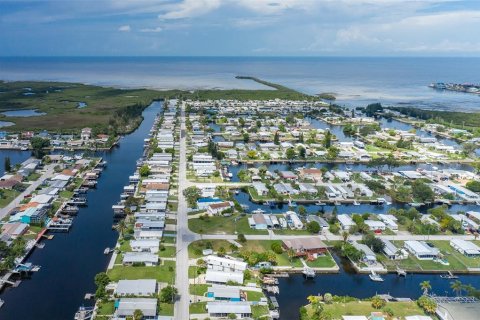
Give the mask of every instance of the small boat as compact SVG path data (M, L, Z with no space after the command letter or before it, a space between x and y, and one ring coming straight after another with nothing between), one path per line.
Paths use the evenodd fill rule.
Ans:
M259 208L257 209L252 211L253 214L261 214L265 213L265 211Z
M314 278L315 276L315 272L312 268L306 267L305 267L302 272L303 275L307 278Z
M458 279L459 277L455 275L450 271L448 271L447 274L444 274L440 275L440 278L445 279Z
M104 254L107 255L114 251L114 249L112 248L107 247L106 249L105 247Z
M235 191L235 194L239 194L240 192L239 188L238 190L237 188Z
M383 282L384 280L383 278L374 271L372 270L369 276L370 279L375 282Z
M326 205L326 203L319 201L314 204L318 206L322 206Z
M0 309L4 304L4 300L0 299Z
M358 206L361 204L355 200L353 203L353 205Z

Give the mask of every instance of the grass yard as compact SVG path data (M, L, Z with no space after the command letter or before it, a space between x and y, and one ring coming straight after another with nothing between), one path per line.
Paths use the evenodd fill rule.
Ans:
M193 242L188 246L189 258L198 258L203 257L202 252L202 250L207 249L207 244L210 243L212 247L213 251L218 251L220 247L224 247L228 253L230 250L230 242L229 242L225 240L200 240L198 241Z
M2 192L0 196L0 208L3 208L9 204L14 199L19 195L19 192L12 190L2 190Z
M138 266L140 267L128 266L116 266L112 269L107 271L109 278L113 281L117 281L123 279L129 280L148 279L155 279L160 282L172 283L174 279L175 273L175 261L164 261L163 265L152 267Z
M306 263L309 267L316 268L332 268L336 266L337 265L336 263L330 254L331 253L329 253L324 256L320 256L314 261L306 261Z
M99 318L103 318L107 319L111 318L109 316L113 315L113 314L115 310L114 305L114 301L110 301L106 302L99 302L97 312L96 319Z
M250 291L245 291L245 292L247 296L247 301L260 301L261 297L262 298L266 296L262 293L264 292Z
M207 313L206 306L207 303L205 302L198 302L194 303L191 303L189 307L189 310L190 314L198 314Z
M441 250L441 251L449 261L451 263L456 260L463 265L468 268L480 268L480 257L468 257L462 254L450 246L449 241L431 241L435 246ZM474 241L475 245L479 245L479 241Z
M174 304L169 303L165 303L161 302L160 304L159 302L159 315L162 316L173 316L174 314Z
M252 317L255 319L269 314L269 310L267 306L262 306L256 305L258 306L253 306L251 307L252 311Z
M211 286L207 284L197 284L193 285L191 284L189 288L189 290L190 294L194 295L203 296L207 293L208 290L208 286L209 288Z
M271 250L272 243L277 242L282 242L278 240L249 240L244 244L242 244L242 248L240 248L240 251L247 251L262 252L266 251ZM288 256L284 251L282 254L275 254L277 259L277 266L286 266L301 267L303 266L301 262L298 258L291 261Z
M199 218L189 219L188 224L191 231L202 234L235 234L235 229L238 233L249 234L268 234L267 230L255 230L250 228L247 217L240 217L235 223L235 219L239 217L238 215L233 215L229 217L215 216L202 219Z
M378 311L382 311L373 308L370 301L353 301L345 304L341 303L324 304L324 308L329 311L333 319L341 319L343 315L359 315L370 316L371 312ZM388 302L385 308L388 308L392 310L395 317L403 317L411 315L424 315L423 310L414 302Z
M170 258L175 257L176 251L176 247L174 246L164 246L164 250L160 250L158 253L159 256L161 257Z

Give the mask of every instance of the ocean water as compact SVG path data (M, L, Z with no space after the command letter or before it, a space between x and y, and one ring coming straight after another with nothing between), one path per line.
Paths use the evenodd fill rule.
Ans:
M479 83L480 58L377 58L291 57L285 58L263 57L51 57L44 58L0 58L0 80L48 80L78 82L100 85L129 88L144 87L160 89L184 89L188 90L204 88L217 89L228 89L232 88L249 89L267 88L251 81L234 79L236 75L245 75L254 76L290 87L309 94L328 92L336 94L338 103L349 106L363 106L372 102L381 102L387 105L415 106L420 108L452 110L480 111L480 95L460 93L433 90L427 86L432 82Z

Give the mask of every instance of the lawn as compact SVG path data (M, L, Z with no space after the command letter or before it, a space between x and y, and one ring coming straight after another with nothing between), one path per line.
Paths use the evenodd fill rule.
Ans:
M190 294L194 295L203 296L207 293L208 289L209 286L210 288L210 285L206 284L197 284L193 285L191 284L189 288L189 290Z
M441 251L449 261L451 263L456 260L463 265L469 268L476 268L480 267L480 257L468 257L462 254L450 246L449 241L431 241L435 246L441 250ZM478 245L478 241L476 244Z
M116 266L112 269L107 271L109 278L113 281L117 281L123 279L129 280L146 279L155 279L160 282L170 283L174 280L175 272L175 261L164 261L163 265L152 267L138 266L140 267L128 266Z
M262 293L264 292L252 291L245 291L245 292L247 295L247 301L260 301L261 297L262 298L266 296Z
M161 302L160 304L159 302L159 315L164 316L173 316L174 314L174 304L169 303L165 303Z
M205 270L201 268L193 266L189 266L188 275L189 273L189 278L192 279L199 275L206 272L205 271Z
M374 309L369 301L353 301L345 304L341 303L324 304L325 310L329 311L333 319L341 319L343 315L359 315L370 316L371 312L378 311L382 311L380 310ZM424 313L420 307L414 302L388 302L385 308L390 308L393 312L394 316L399 317L403 317L411 315L424 315Z
M29 176L28 174L27 181L34 181L38 180L41 176L41 174L34 172L35 173L31 173Z
M277 242L282 243L278 240L248 240L246 243L242 244L242 248L240 248L240 251L247 251L262 252L266 251L271 250L272 243ZM281 253L283 254L275 254L277 259L277 266L286 266L301 267L303 266L300 259L294 259L291 262L286 252ZM240 256L237 253L236 256Z
M160 250L158 254L159 254L160 257L164 257L169 258L175 257L176 251L176 247L174 246L163 246L164 250Z
M331 253L329 253L324 256L319 256L316 260L312 261L306 261L306 263L309 267L316 268L332 268L336 266L336 263L330 254Z
M255 319L269 314L269 310L267 306L262 306L256 305L258 306L253 306L251 307L252 311L252 317Z
M190 303L189 310L190 314L200 314L205 313L207 312L206 307L206 302L197 302L195 303Z
M6 206L14 199L18 196L19 192L12 190L2 190L2 192L0 198L0 208L2 208Z
M113 314L115 310L114 305L114 301L109 301L107 302L98 302L97 316L95 317L109 318L108 316L114 315Z
M202 250L207 249L207 244L211 244L213 251L218 251L220 247L224 247L227 252L229 252L231 243L225 240L200 240L198 241L193 242L188 246L189 258L199 258L203 256L202 254Z
M247 217L240 217L237 215L233 215L229 217L215 216L201 219L199 218L189 219L188 224L191 231L202 234L235 234L235 229L238 233L249 234L268 234L267 230L255 230L250 228ZM239 219L235 222L236 217Z

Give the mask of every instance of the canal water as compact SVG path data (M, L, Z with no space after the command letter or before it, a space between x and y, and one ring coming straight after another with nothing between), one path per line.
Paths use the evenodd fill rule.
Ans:
M110 257L103 254L104 248L115 246L118 234L111 228L113 223L111 206L117 202L124 185L128 183L128 178L134 171L137 159L141 156L143 149L143 141L147 136L152 126L156 115L162 107L162 102L154 102L143 112L144 120L136 131L122 139L119 146L112 151L98 153L109 163L98 181L97 189L87 192L88 207L81 208L69 233L56 233L54 239L46 242L46 246L42 249L36 249L27 261L41 266L40 271L32 275L31 279L24 280L17 288L6 289L0 296L6 302L0 310L0 320L16 320L20 319L29 320L39 319L60 320L72 319L79 306L92 304L93 302L84 300L85 293L95 293L94 277L97 273L105 270Z
M437 295L447 296L453 296L455 295L450 286L453 280L443 279L437 274L409 274L405 277L399 277L395 274L382 275L384 282L375 282L371 281L368 275L357 274L349 267L348 263L335 257L340 268L340 274L332 274L318 275L313 279L306 280L302 274L292 275L288 278L279 278L279 285L280 293L277 297L280 307L281 320L288 320L299 319L299 308L307 303L307 297L311 295L330 293L334 295L344 296L346 295L358 298L366 298L371 297L377 294L389 294L394 297L408 298L415 299L421 296L422 292L419 285L423 281L430 281L432 288L431 292ZM477 288L480 288L480 276L476 275L460 275L458 280L465 284L470 284Z

